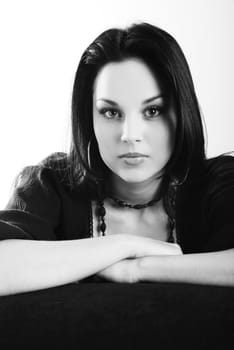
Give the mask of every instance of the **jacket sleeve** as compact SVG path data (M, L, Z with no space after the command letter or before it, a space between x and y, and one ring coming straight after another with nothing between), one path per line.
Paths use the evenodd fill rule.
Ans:
M60 200L56 186L56 178L52 169L40 167L41 166L32 166L24 168L20 175L23 174L21 182L15 186L14 190L10 199L4 210L0 210L0 240L7 239L25 239L48 240L56 240L56 229L59 225L60 209L61 205Z

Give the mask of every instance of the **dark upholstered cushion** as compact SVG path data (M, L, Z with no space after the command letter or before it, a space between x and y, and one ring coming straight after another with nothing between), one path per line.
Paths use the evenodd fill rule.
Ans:
M33 292L0 297L0 349L18 349L19 345L23 349L111 349L183 349L228 349L230 341L233 347L234 333L234 287L207 286L201 285L165 283L139 283L135 284L109 283L79 283Z

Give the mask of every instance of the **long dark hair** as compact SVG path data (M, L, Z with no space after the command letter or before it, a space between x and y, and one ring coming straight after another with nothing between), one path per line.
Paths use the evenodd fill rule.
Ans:
M125 29L114 28L104 31L91 43L82 55L75 77L72 99L72 134L73 138L70 151L70 164L75 182L85 182L96 183L102 179L105 173L106 167L100 156L97 143L94 134L92 113L93 93L94 80L102 67L111 62L121 62L129 58L139 58L145 62L155 76L160 77L174 98L177 117L177 127L174 150L171 158L165 168L164 175L183 181L188 172L201 167L205 158L204 138L201 115L189 67L183 52L175 39L165 31L148 23L133 24ZM93 161L89 165L88 158L88 149L90 140L92 146L90 150L90 156Z
M177 119L177 126L174 151L164 170L164 175L171 179L177 178L180 184L188 174L201 167L205 158L204 138L201 115L189 67L185 57L177 41L167 32L151 24L143 22L137 24L133 24L125 29L115 28L109 29L100 34L85 50L80 60L75 77L72 98L72 139L69 154L48 157L42 164L46 166L55 165L60 166L62 161L62 170L66 169L68 182L72 188L88 183L95 188L104 179L106 167L100 156L94 132L92 110L94 81L98 73L103 66L111 62L121 62L129 58L139 58L145 62L155 76L160 77L166 86L170 94L174 97Z

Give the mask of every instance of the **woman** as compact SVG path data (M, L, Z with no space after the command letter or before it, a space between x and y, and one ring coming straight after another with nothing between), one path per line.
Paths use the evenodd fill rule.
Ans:
M230 285L234 285L234 221L232 211L234 199L234 162L232 156L222 156L207 160L204 149L204 139L200 111L188 65L180 47L173 37L164 31L147 23L139 23L124 29L110 29L101 34L85 51L81 58L75 78L72 103L72 146L69 154L53 154L37 166L26 167L17 178L14 192L6 208L0 214L0 291L1 295L47 288L77 281L101 281L124 282L159 281Z

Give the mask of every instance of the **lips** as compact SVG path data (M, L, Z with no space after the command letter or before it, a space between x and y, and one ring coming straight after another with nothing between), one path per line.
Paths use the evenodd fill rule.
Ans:
M147 155L139 153L133 152L135 153L128 153L120 155L119 158L135 158L144 157L148 157Z

